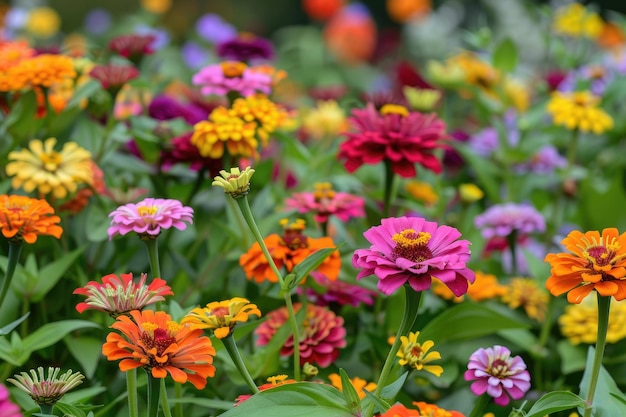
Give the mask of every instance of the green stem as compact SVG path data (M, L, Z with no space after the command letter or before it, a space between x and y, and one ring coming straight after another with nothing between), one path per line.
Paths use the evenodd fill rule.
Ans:
M160 388L159 385L153 376L152 377L151 371L146 368L147 376L147 393L148 405L146 417L158 417L159 413L158 411L159 407L159 399L160 397L159 392Z
M178 400L175 405L174 408L174 413L176 417L184 417L183 414L183 405L181 401L182 397L182 384L180 383L175 382L174 387L174 395L176 400Z
M246 231L246 225L244 222L245 219L242 218L242 210L233 210L233 214L238 227L241 232L242 247L246 250L251 246L248 239L248 235ZM228 204L231 208L235 208L235 200L231 198L227 198Z
M161 407L163 411L165 417L172 417L171 410L170 410L167 398L167 393L165 381L165 378L161 378L160 381L160 399Z
M506 237L509 248L511 255L511 276L516 276L517 272L517 257L516 259L517 233L515 229Z
M473 408L469 416L467 417L482 417L485 408L489 402L491 398L486 392L485 394L481 395L475 403Z
M137 369L131 369L126 372L126 376L128 399L129 413L129 417L138 417L139 415L138 409L137 390Z
M606 337L608 329L611 296L602 296L598 293L597 297L598 307L598 325L596 345L588 390L586 400L586 406L583 417L591 417L593 408L593 401L601 367L606 343Z
M159 259L157 239L148 238L146 239L141 239L145 242L148 252L149 260L153 279L154 278L162 278L161 275Z
M572 135L568 146L567 153L567 165L565 173L565 180L567 180L575 163L576 153L577 151L579 132L578 128L572 131Z
M233 361L237 369L252 392L256 393L260 391L254 382L245 365L239 351L236 343L231 332L227 336L221 339L229 355Z
M385 160L384 164L385 168L384 196L383 207L382 218L387 218L390 214L390 207L392 198L393 190L393 182L395 178L391 161Z
M418 292L414 290L407 284L404 285L405 295L405 303L403 316L392 346L389 351L379 377L376 388L373 393L375 397L380 397L382 391L387 384L390 372L395 362L396 355L401 345L401 336L406 336L410 331L417 318L417 315L422 298L422 291ZM374 409L373 403L363 413L363 417L372 417Z
M9 241L9 246L8 261L6 273L0 292L0 309L6 296L12 280L15 271L17 266L22 249L22 245L11 241Z
M301 380L300 352L300 347L299 328L296 315L293 306L290 293L286 292L284 296L286 307L288 311L290 325L292 330L294 351L293 353L294 357L294 378L297 382ZM301 308L307 308L304 304Z
M41 414L48 415L53 415L53 411L54 405L43 404L39 404L39 409L40 407Z

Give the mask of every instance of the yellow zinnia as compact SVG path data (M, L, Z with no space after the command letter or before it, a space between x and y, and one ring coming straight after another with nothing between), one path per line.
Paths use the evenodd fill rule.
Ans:
M205 308L195 308L188 313L183 319L181 323L191 325L191 329L209 329L213 330L216 337L222 339L231 334L236 324L248 321L250 315L254 315L261 316L261 313L255 304L251 304L247 299L240 297L235 297L229 300L208 303Z
M38 37L44 38L48 38L54 35L59 31L61 23L61 19L58 13L53 9L49 7L38 7L31 10L26 21L25 28L28 32Z
M564 313L560 316L558 320L560 327L561 333L574 345L582 343L593 344L597 342L598 311L596 298L597 294L592 294L586 298L579 304L571 304L566 307ZM609 343L616 343L626 337L626 328L623 324L626 319L626 303L620 302L612 299L609 315L609 323L606 340Z
M558 9L553 20L553 28L556 33L567 36L574 37L582 37L595 38L599 36L602 31L603 25L602 20L598 14L588 11L585 6L579 3L572 3Z
M400 336L401 344L396 356L400 358L399 363L402 366L417 370L424 370L433 374L438 377L443 373L443 368L438 365L427 365L428 362L441 359L440 353L436 351L428 351L434 346L434 342L430 340L421 343L417 340L420 332L410 332L408 336Z
M524 308L527 315L532 318L542 322L545 318L549 297L547 293L540 287L534 279L530 278L518 278L512 278L507 287L506 291L502 296L502 301L507 304L510 308L514 309L520 307Z
M302 119L302 127L305 132L315 139L331 138L336 136L347 130L349 124L344 110L338 104L335 100L330 100L326 101L319 101L315 108L311 109L305 113Z
M598 106L600 102L600 98L587 91L580 91L578 92L568 93L554 92L550 100L547 105L547 112L552 115L554 124L564 126L570 130L578 129L583 132L592 132L596 134L601 134L613 128L613 119Z

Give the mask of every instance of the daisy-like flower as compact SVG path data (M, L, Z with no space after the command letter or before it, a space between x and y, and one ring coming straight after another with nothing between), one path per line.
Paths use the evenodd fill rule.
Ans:
M254 71L243 62L237 61L226 61L219 64L215 64L204 67L192 77L192 83L201 87L201 93L205 95L216 95L223 96L231 92L237 93L244 97L253 95L259 92L267 94L271 93L272 80L269 75Z
M300 213L307 213L311 212L315 214L314 220L319 223L326 223L331 215L335 216L343 222L347 222L352 218L365 217L364 207L365 203L364 198L347 193L334 191L331 183L328 182L314 183L315 192L309 192L295 193L285 201L286 208L290 210L296 210Z
M552 25L555 33L571 37L582 37L595 38L599 36L602 30L603 23L601 17L597 14L587 10L582 3L573 2L556 10Z
M89 309L103 311L114 317L135 310L140 310L149 305L164 300L166 295L173 295L171 288L167 285L166 281L160 278L155 278L150 284L146 285L147 274L142 273L139 283L134 283L132 273L119 275L111 274L102 277L102 283L91 281L84 286L73 291L73 294L85 295L87 299L75 307L80 314Z
M495 237L506 237L516 231L520 237L536 232L541 232L545 231L545 221L542 215L533 207L527 204L505 203L492 206L483 213L475 217L474 223L477 228L481 229L482 236L488 239Z
M566 337L572 344L576 345L581 343L594 344L597 342L598 319L597 294L586 298L579 304L573 304L566 306L564 312L558 319L562 335ZM616 343L626 337L626 328L623 324L626 317L626 304L612 299L610 308L608 326L606 338L606 343Z
M283 219L282 224L284 228L284 235L272 234L265 238L264 241L276 265L279 269L284 267L289 274L295 266L300 263L311 254L320 249L336 247L331 237L312 238L307 236L303 233L305 225L304 221L300 219L290 224L287 219ZM278 278L273 271L266 259L259 244L255 242L247 252L240 257L239 263L244 269L247 278L259 283L266 281L278 282ZM341 266L341 259L338 252L334 251L315 271L326 276L329 280L337 280Z
M345 168L351 173L357 170L362 164L376 164L382 161L389 161L395 173L405 178L412 178L416 176L415 163L419 164L425 168L437 173L441 172L441 164L432 152L441 146L438 142L444 138L446 125L436 114L424 114L417 112L410 112L405 107L397 105L385 105L378 111L370 102L365 109L353 109L350 121L353 130L345 133L347 140L340 145L338 158L344 161Z
M274 55L274 48L272 44L269 40L254 35L246 32L241 32L237 37L233 37L218 44L216 50L217 55L223 58L246 62L257 59L266 60L272 59Z
M49 54L42 54L19 61L16 65L9 68L4 72L0 72L0 91L19 91L25 89L33 89L38 87L45 88L49 88L56 83L60 83L67 79L74 79L77 75L71 58L63 55Z
M324 368L329 366L339 355L340 349L346 346L344 320L326 307L317 306L313 304L307 304L307 309L300 336L300 366L307 362ZM265 315L267 320L260 324L254 332L258 336L257 345L262 346L268 344L278 330L287 324L289 316L286 306ZM291 334L281 349L281 354L285 356L291 356L294 350L292 334ZM296 312L301 308L301 304L297 303L293 305Z
M29 373L22 372L7 380L26 393L38 404L52 405L59 401L67 392L79 385L83 382L84 376L79 372L72 372L71 369L60 375L60 368L48 367L47 377L43 367L38 367L37 370L31 369Z
M471 385L471 391L479 397L485 393L494 398L496 405L507 406L511 399L520 400L530 388L530 375L526 369L526 365L520 356L511 357L511 350L499 345L488 348L480 348L470 356L467 370L464 375L465 381L474 381Z
M66 142L59 153L54 148L57 142L57 138L49 138L44 141L35 138L29 142L28 148L10 152L8 156L9 162L6 167L6 174L13 177L12 182L13 188L22 188L29 193L36 190L43 195L51 194L56 198L64 198L69 194L75 192L80 184L91 184L93 179L91 154L74 142Z
M334 99L326 101L318 101L316 107L308 111L302 118L302 128L307 134L316 139L331 138L343 133L348 129L348 121L345 112Z
M376 388L377 384L373 382L368 382L363 379L358 377L350 378L350 381L360 399L363 399L366 395L365 390L369 392L373 392ZM338 389L338 390L343 391L342 384L341 376L336 373L331 373L328 377L332 385Z
M552 93L551 98L547 105L546 110L552 117L555 125L563 126L570 130L578 129L582 132L592 132L599 135L613 128L613 120L609 114L599 107L600 102L600 98L587 91L580 91L569 93L564 93L556 91Z
M396 355L399 359L399 364L410 369L414 369L419 371L423 370L431 373L438 377L443 373L443 368L439 365L429 365L430 362L441 359L440 353L436 351L430 351L434 345L434 341L428 340L422 343L418 342L419 332L410 332L408 336L400 336L401 345Z
M143 367L150 372L153 378L165 378L169 372L175 382L182 383L189 382L198 389L202 389L206 386L207 378L215 376L215 368L212 364L216 352L209 338L202 335L203 331L199 329L193 329L173 321L170 315L162 311L142 310L144 311L132 310L129 317L125 315L118 316L116 322L110 327L122 333L109 332L101 351L110 361L122 359L119 364L120 370L124 372L136 368Z
M46 200L35 199L24 196L10 195L0 195L0 229L2 236L15 242L25 241L27 243L32 244L36 242L38 236L49 235L59 239L64 230L58 225L60 218L54 214L54 210Z
M619 301L626 298L626 233L619 234L618 230L614 228L605 228L601 234L597 231L590 231L585 233L575 230L569 233L561 242L570 253L547 254L545 261L550 263L551 269L551 274L546 283L546 287L555 297L567 292L567 298L570 303L578 304L594 289L602 296L612 296Z
M422 218L414 217L384 218L379 226L375 226L366 231L363 236L372 244L369 249L359 249L355 251L352 262L354 267L363 269L357 274L357 280L373 274L379 278L377 285L378 289L385 294L390 295L407 282L416 291L429 290L433 278L440 280L457 296L465 294L468 289L468 284L475 281L475 273L465 266L470 257L469 242L465 240L457 240L461 235L457 229L444 225L440 226L433 222L429 222Z
M449 411L441 408L436 405L423 402L413 402L420 412L420 417L464 417L464 415L457 411ZM483 417L487 417L486 415Z
M4 385L0 384L0 414L4 417L23 417L20 407L12 402L9 397L9 391Z
M451 67L458 67L463 75L465 83L478 88L484 93L492 97L495 96L495 88L502 79L500 72L489 63L484 61L478 57L474 52L464 51L449 58L447 63ZM461 95L469 98L473 95L470 91L463 89Z
M218 186L223 188L226 194L228 194L235 199L242 197L248 194L250 187L250 180L255 171L255 170L248 166L242 171L236 167L230 169L230 173L224 170L220 170L220 176L216 176L212 184L214 186Z
M528 316L541 322L545 319L548 303L548 294L538 286L537 281L531 278L522 278L518 277L510 280L502 297L502 302L506 304L513 309L522 307Z
M483 273L479 271L475 271L475 280L468 288L466 295L469 299L477 302L500 297L507 293L507 287L500 284L496 276L495 275ZM432 286L433 293L445 299L459 302L463 300L464 296L457 297L440 281L434 281L433 288Z
M109 64L107 65L97 65L92 68L89 73L89 76L99 81L103 88L109 91L114 96L130 81L138 77L140 73L138 69L130 65L121 65Z
M247 121L240 117L235 115L228 109L224 107L218 107L211 112L208 120L202 121L194 125L194 131L190 140L198 149L202 156L214 159L221 159L226 152L233 157L257 157L258 153L257 126L254 121Z
M188 224L193 223L193 209L187 206L183 206L180 201L173 199L161 199L147 198L137 203L130 203L119 207L108 215L112 218L111 225L107 231L111 240L117 234L124 236L130 232L135 232L142 238L156 239L163 229L168 229L173 227L179 230L185 230Z
M247 299L240 297L236 297L231 299L222 301L209 303L203 308L194 308L184 317L181 323L190 325L191 329L211 329L217 338L223 339L232 333L237 323L246 323L251 315L261 316L261 312L255 304L250 303Z
M256 133L263 146L267 145L270 135L276 130L287 123L289 119L288 113L285 109L273 102L265 94L256 94L243 98L239 98L234 101L230 110L231 114L241 118L247 122L254 121L256 124Z

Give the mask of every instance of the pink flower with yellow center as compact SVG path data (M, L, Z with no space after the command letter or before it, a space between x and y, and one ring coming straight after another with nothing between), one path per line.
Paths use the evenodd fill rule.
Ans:
M202 94L223 96L231 92L237 93L245 97L253 95L259 92L267 94L271 93L272 79L268 74L257 71L251 70L245 63L236 61L226 61L219 64L210 65L203 68L193 76L192 83L201 87Z
M179 230L185 230L188 223L193 223L193 209L187 206L183 206L180 201L172 199L161 199L147 198L136 204L130 203L119 207L108 215L112 218L111 225L107 231L111 240L117 234L124 235L130 232L135 232L143 238L157 238L162 229L168 229L173 227Z
M331 184L327 182L314 184L315 192L310 192L294 193L291 197L286 200L286 209L296 209L300 213L306 213L311 212L315 214L315 221L321 223L327 222L330 216L334 215L343 222L347 222L352 218L365 217L364 207L365 203L364 199L358 196L343 192L338 192L334 191Z

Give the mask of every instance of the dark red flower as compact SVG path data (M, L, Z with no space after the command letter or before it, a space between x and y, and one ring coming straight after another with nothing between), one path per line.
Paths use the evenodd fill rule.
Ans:
M155 40L154 35L147 35L131 34L129 35L123 35L115 37L110 41L108 46L110 51L114 52L136 63L146 55L154 54L154 50L152 46Z
M114 93L116 93L128 82L138 77L140 73L135 67L128 65L116 65L110 64L108 65L97 65L90 71L89 76L99 81L104 89L106 89Z

